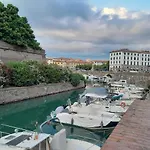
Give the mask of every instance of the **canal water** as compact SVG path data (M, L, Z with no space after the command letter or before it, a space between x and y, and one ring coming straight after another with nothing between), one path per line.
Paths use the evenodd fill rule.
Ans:
M30 130L35 130L35 124L37 121L39 125L45 121L50 113L50 112L54 110L59 106L67 103L68 98L69 99L73 102L77 101L78 97L79 99L79 94L81 94L84 92L93 92L103 94L107 93L105 92L107 91L103 88L95 88L89 87L86 89L82 89L53 95L24 101L10 104L6 105L1 105L0 108L0 125L5 124L22 128ZM105 141L108 136L111 132L112 131L107 132L95 133L82 129L76 128L72 130L72 128L66 127L68 134L71 134L72 132L76 135L80 135L80 137L88 137L89 140L86 140L91 142L94 140L98 140L100 145L102 145ZM8 128L1 126L0 127L0 131L10 132L14 132ZM51 131L54 132L53 128Z

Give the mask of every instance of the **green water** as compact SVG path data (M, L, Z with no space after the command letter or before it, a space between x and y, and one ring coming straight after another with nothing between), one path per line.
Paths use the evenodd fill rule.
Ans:
M3 105L0 106L0 124L6 124L18 127L24 128L30 130L34 130L35 128L35 124L37 121L39 125L45 121L52 110L54 110L59 106L65 104L66 104L67 101L69 97L73 103L74 102L79 98L79 94L85 92L85 90L86 89L79 89L81 90L70 91L72 92L67 92L50 96L47 96L39 98L28 100L16 103L11 104ZM91 138L95 138L99 140L101 141L99 142L103 142L105 141L108 134L101 133L97 134L98 133L92 133L88 131L81 129L74 129L74 133L83 136L87 136ZM6 132L13 132L8 129L1 126L0 125L0 130L2 130ZM104 89L98 88L99 89L94 89L96 91L103 93L106 91ZM91 91L93 91L93 89L94 88L88 88L86 91Z

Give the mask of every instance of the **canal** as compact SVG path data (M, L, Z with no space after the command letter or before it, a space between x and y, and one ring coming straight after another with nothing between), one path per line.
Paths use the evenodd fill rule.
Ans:
M24 101L0 106L0 124L5 124L13 126L19 127L30 130L35 130L35 124L37 121L39 125L45 121L50 113L50 112L54 110L59 106L67 103L68 98L69 99L73 102L77 101L78 97L79 99L79 94L81 94L84 92L97 92L103 94L107 93L105 92L107 91L103 88L95 88L87 87L89 88L77 90L49 96L42 97L34 99ZM77 128L73 130L74 133L84 137L89 137L90 139L94 139L99 140L99 144L102 145L105 141L108 136L111 132L112 131L110 131L106 133L103 132L99 133L93 133L89 131L82 129L77 129ZM0 126L0 130L7 132L13 132L13 131L7 128Z

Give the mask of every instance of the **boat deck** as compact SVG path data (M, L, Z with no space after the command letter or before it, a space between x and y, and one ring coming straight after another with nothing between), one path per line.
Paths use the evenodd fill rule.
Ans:
M112 133L106 141L101 150L150 150L150 101L146 100L143 101L137 100L135 101L134 101L128 110L125 114L120 122L116 127Z

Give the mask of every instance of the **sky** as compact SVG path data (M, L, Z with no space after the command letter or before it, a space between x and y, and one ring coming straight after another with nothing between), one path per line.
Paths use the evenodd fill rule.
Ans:
M27 17L27 18L33 30L37 40L40 42L41 46L46 52L46 56L51 58L54 57L64 57L86 59L94 59L105 60L109 59L109 52L113 50L125 48L136 50L150 50L150 0L0 0L2 2L5 4L11 3L19 8L19 15Z

